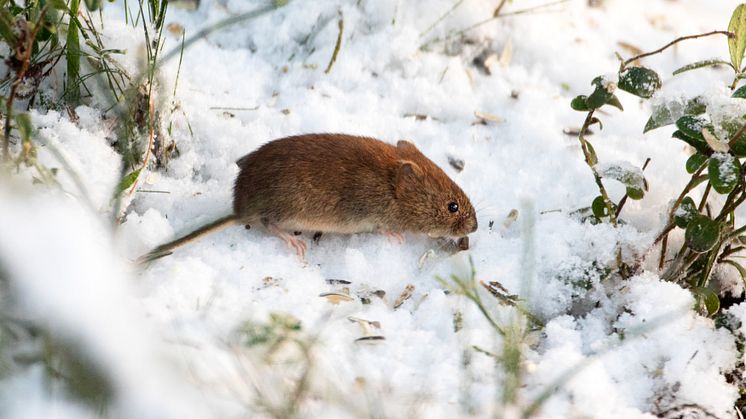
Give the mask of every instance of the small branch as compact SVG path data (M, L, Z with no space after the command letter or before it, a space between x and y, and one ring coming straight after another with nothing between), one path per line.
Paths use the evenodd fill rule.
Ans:
M332 67L336 60L341 47L342 40L344 28L344 21L343 16L341 10L339 13L338 29L339 29L338 35L332 56L328 65L324 73L328 75Z
M732 149L735 144L746 131L746 124L744 124L734 135L729 141L728 143L728 147Z
M141 167L140 172L137 178L133 183L128 193L128 196L132 194L136 190L140 176L142 176L144 171L147 167L151 153L151 150L153 146L154 138L154 126L155 122L154 107L154 102L151 96L149 99L149 142L146 150L146 154Z
M692 187L696 182L699 176L705 168L704 164L693 174L689 182L684 188L673 205L669 213L668 222L666 226L660 234L656 238L653 243L653 246L660 242L675 226L673 222L674 215L676 211L681 204L683 200L690 191Z
M422 37L429 33L429 32L449 15L457 8L462 4L464 0L458 0L451 8L442 15L433 23L418 36ZM507 0L503 0L503 4L504 2ZM497 6L500 7L502 6Z
M711 188L711 183L707 183L706 187L699 205L697 210L701 213L704 209L707 202L707 199L709 195Z
M608 212L611 224L615 227L617 226L616 212L614 210L610 199L600 176L591 160L591 155L587 145L588 143L585 137L586 132L591 124L595 110L590 110L587 115L583 125L581 128L578 136L585 159L585 161L591 170Z
M663 238L658 266L659 271L663 269L663 267L665 260L665 256L667 248L668 236L668 234L665 234Z
M712 31L705 33L699 34L680 37L675 39L664 46L656 50L637 55L622 62L620 71L624 69L628 65L633 62L642 58L660 53L668 48L681 41L700 38L718 34L725 35L731 38L735 37L734 33L727 31Z
M493 17L499 16L502 9L505 4L506 4L507 0L501 0L501 1L496 8L493 13Z
M503 14L495 14L491 17L475 23L463 29L439 38L434 39L421 45L419 49L422 50L434 43L441 42L461 35L483 25L504 17L520 15L538 11L542 9L567 2L568 0L558 0L555 1Z

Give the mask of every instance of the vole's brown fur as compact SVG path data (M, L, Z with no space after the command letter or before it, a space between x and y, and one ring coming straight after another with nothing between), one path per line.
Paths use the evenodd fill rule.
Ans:
M234 185L233 215L204 227L205 232L213 230L220 224L235 222L252 225L260 223L282 238L302 256L306 245L287 232L294 231L317 231L347 234L372 231L380 231L398 235L406 232L427 234L433 237L460 237L477 230L475 211L466 195L441 169L425 156L411 142L399 141L396 146L371 138L337 134L309 134L278 139L265 144L237 161L240 170ZM186 237L159 247L153 251L162 254L204 233L199 230ZM454 213L448 210L455 202L458 208Z

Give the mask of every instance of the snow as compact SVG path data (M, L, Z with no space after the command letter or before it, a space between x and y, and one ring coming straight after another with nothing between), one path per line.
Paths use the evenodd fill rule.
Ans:
M585 114L570 110L571 98L592 92L591 80L601 73L614 82L620 40L649 51L676 37L726 27L732 2L606 0L601 8L590 8L585 1L567 1L544 12L502 18L467 33L473 42L424 43L493 15L495 1L467 0L423 36L454 1L292 2L272 13L211 34L186 50L174 98L178 60L167 61L159 71L158 102L179 152L165 170L143 173L138 192L126 198L122 225L111 228L112 197L122 165L112 145L117 124L101 116L107 106L97 98L75 110L76 122L65 111L30 111L39 141L39 162L58 169L59 188L33 185L31 167L0 181L0 266L7 272L18 313L50 328L57 339L75 342L112 380L117 392L111 416L222 418L269 415L267 410L285 404L305 366L303 353L292 339L310 343L309 395L300 406L300 417L394 416L437 417L517 415L568 370L572 372L537 411L538 418L593 417L645 418L691 411L732 418L739 389L725 378L741 364L746 314L743 303L726 311L742 324L732 332L695 312L691 292L657 277L657 250L650 249L669 212L669 205L689 179L683 167L690 152L670 137L672 126L641 134L652 104L617 90L625 112L604 106L591 136L602 174L628 176L642 189L642 163L652 158L644 174L650 187L643 200L626 202L619 227L583 222L573 211L588 206L599 192L576 139L562 130L581 126ZM407 235L404 245L375 234L323 235L317 244L306 234L309 249L304 263L278 239L257 228L232 227L207 235L141 270L131 262L155 246L230 212L236 160L271 139L309 132L338 132L412 141L466 191L477 210L480 229L470 236L470 250L453 255L435 251L420 267L420 258L439 244L426 237ZM508 340L494 330L474 303L445 289L436 278L469 278L472 262L478 281L498 281L545 325L521 341L523 377L516 400L502 403L507 374L485 351L501 353ZM732 75L725 68L694 70L672 78L671 71L693 61L729 54L723 36L695 40L642 62L660 73L665 85L653 100L679 116L686 98L706 95L712 119L736 115L744 105L727 97ZM46 387L40 368L31 366L8 378L0 376L0 417L96 417L98 412ZM104 43L129 52L115 57L131 75L139 72L143 59L142 28L124 24L122 3L104 4ZM257 7L257 2L204 0L196 12L170 7L167 20L184 26L187 37L210 24ZM275 351L243 344L239 331L246 325L267 325L278 312L299 320L302 328ZM481 292L486 309L505 329L521 334L527 326L516 319L516 310ZM618 243L625 259L645 258L644 272L626 281L609 278L604 268L615 262ZM349 316L379 322L383 342L367 345L356 341L364 332ZM510 43L513 55L486 73L472 63L477 55L503 52ZM337 61L325 75L342 16L345 30ZM334 305L320 294L347 288L353 300ZM626 193L623 183L605 182L615 203ZM409 284L415 289L398 309L392 305ZM168 33L164 51L179 47L181 38ZM507 2L505 11L519 10L539 2ZM678 230L670 236L670 248L677 248L684 236ZM448 165L449 155L466 163L461 172ZM732 280L739 273L723 268L715 272ZM494 121L481 121L474 112L499 117ZM461 316L461 330L454 331L454 318ZM63 71L52 74L62 84Z

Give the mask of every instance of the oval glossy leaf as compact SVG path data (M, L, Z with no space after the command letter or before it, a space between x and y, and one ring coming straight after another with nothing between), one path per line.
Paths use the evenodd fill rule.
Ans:
M679 139L685 142L693 147L700 153L706 153L710 152L709 148L706 142L702 139L696 139L685 135L682 131L678 130L671 134L673 138Z
M607 104L615 107L622 111L624 110L622 105L616 95L612 94L608 101L607 100Z
M587 96L583 95L579 95L572 99L571 104L570 104L572 109L578 111L589 111L590 109L587 104L586 102L587 98Z
M618 88L632 94L642 98L650 98L661 86L661 82L660 78L656 72L650 69L643 67L629 67L619 74Z
M645 180L641 169L625 162L612 162L597 165L596 168L601 177L617 180L626 186L626 191L629 198L634 199L642 199L645 189Z
M684 115L677 120L676 123L677 128L684 134L689 137L706 142L702 134L702 130L708 125L708 121L701 117L697 116L688 115Z
M720 302L718 297L716 293L709 288L701 287L694 287L693 292L697 295L698 304L704 305L705 308L708 314L708 316L712 316L718 312L720 308Z
M708 173L709 181L715 191L721 194L726 194L731 192L736 186L740 178L740 173L741 167L738 159L730 154L724 153L714 153L710 158L708 165Z
M746 135L743 135L739 138L738 138L734 144L732 144L730 148L732 153L738 157L746 157Z
M690 156L686 163L685 168L686 166L686 171L690 174L694 173L702 167L707 161L708 157L705 155L697 153L691 156Z
M700 215L695 203L691 197L685 197L679 206L674 213L674 222L678 227L682 228L686 228L691 220L695 218L698 215Z
M732 15L728 27L728 31L734 33L736 37L728 38L728 44L731 62L736 70L740 71L746 45L746 4L741 4L737 6Z
M609 216L608 209L605 204L603 197L599 195L593 201L591 207L593 214L599 219L604 217Z
M591 84L595 87L594 91L587 97L586 102L587 106L591 109L596 109L608 103L613 98L613 94L616 86L600 75L594 79Z
M643 134L651 130L674 123L676 120L672 109L679 110L683 107L682 115L698 115L704 113L706 109L704 98L698 96L682 104L675 102L666 102L653 105L652 113L644 128Z
M733 98L737 98L746 99L746 85L744 85L735 90L731 96Z
M693 252L703 253L709 251L717 244L720 239L721 231L719 223L704 215L698 214L687 224L685 235L685 239L688 246Z

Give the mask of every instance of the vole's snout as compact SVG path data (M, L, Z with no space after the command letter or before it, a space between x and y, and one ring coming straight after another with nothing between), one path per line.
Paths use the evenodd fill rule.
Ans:
M476 219L474 219L473 226L471 230L470 229L470 233L473 233L477 231L478 227L478 223Z

